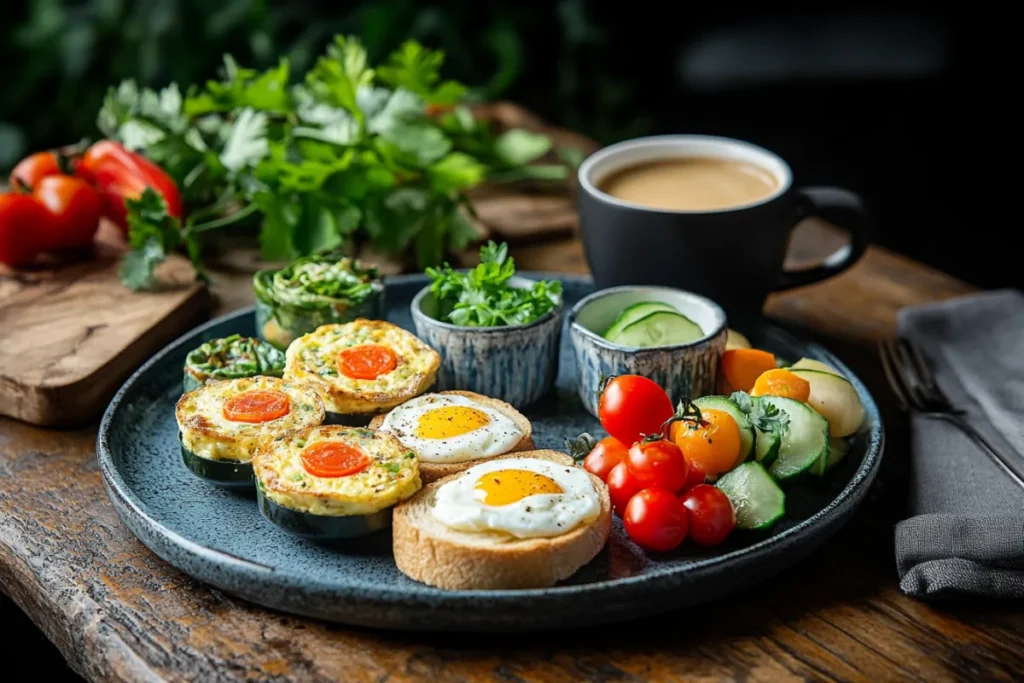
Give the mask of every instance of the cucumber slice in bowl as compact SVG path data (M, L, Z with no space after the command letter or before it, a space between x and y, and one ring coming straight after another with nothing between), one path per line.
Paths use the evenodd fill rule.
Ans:
M703 329L688 318L676 312L668 311L655 311L631 323L621 330L616 336L607 338L613 343L626 346L641 347L669 346L689 343L700 339L704 336Z
M746 462L721 477L715 485L724 492L732 504L735 514L737 528L749 530L759 530L771 527L785 513L785 494L760 463L754 462Z
M754 429L751 425L747 416L733 400L722 396L705 396L692 401L701 410L706 409L719 410L728 414L735 420L740 430L741 448L737 463L741 463L753 457L755 435Z
M845 437L854 434L860 427L864 419L864 407L856 390L847 379L831 372L803 369L790 369L793 373L809 382L811 391L808 404L828 420L832 436Z
M820 460L822 468L827 460L830 435L828 421L809 406L796 400L767 395L759 397L759 400L771 404L788 415L789 420L782 437L778 455L769 470L772 476L781 481L794 477L810 469Z
M667 303L656 301L646 301L630 305L623 310L616 319L605 331L601 336L610 341L621 333L627 326L640 319L652 313L659 311L678 312L674 307Z

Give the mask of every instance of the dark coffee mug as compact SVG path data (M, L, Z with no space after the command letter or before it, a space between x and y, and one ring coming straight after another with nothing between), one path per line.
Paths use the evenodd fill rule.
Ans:
M856 262L868 246L868 217L860 197L847 190L830 187L793 188L790 166L777 155L753 144L728 138L694 135L670 135L635 139L608 146L589 156L578 169L578 204L585 255L598 288L626 285L668 286L699 293L720 303L732 321L759 316L767 296L772 292L814 283L838 274ZM610 174L641 163L689 157L735 160L756 165L774 175L777 188L772 194L751 203L718 210L671 210L651 208L611 196L598 188ZM799 270L783 270L791 229L808 216L818 216L849 233L850 242L827 257L819 266Z

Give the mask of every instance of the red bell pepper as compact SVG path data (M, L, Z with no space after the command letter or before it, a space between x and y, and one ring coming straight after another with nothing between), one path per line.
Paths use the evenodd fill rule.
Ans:
M125 200L138 198L148 186L162 196L166 204L168 214L177 218L182 218L182 202L180 193L173 179L158 166L141 155L128 150L118 143L110 140L101 140L90 146L74 169L77 175L93 185L101 196L104 215L117 224L127 233L128 227Z

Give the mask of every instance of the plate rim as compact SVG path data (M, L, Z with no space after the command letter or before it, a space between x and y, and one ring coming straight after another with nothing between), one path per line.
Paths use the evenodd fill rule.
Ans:
M364 597L385 603L438 599L451 603L469 602L478 607L485 601L496 607L528 599L584 597L612 590L630 592L637 588L651 589L652 581L666 588L686 582L698 575L728 566L735 560L756 561L758 557L784 549L804 539L805 534L819 527L824 529L844 520L835 518L848 506L860 504L878 471L884 451L885 430L877 404L865 385L838 357L816 341L802 339L765 317L760 323L834 366L852 382L865 405L865 414L872 418L872 427L866 434L865 455L859 467L832 501L812 515L786 530L723 554L696 560L684 569L668 565L651 564L641 574L580 584L557 585L549 588L451 591L416 583L407 587L381 585L377 582L346 577L344 581L299 581L300 585L354 597ZM134 526L122 513L123 506L178 549L190 555L193 561L233 564L287 578L276 568L198 543L169 528L148 513L117 469L109 442L112 425L126 395L143 375L185 344L210 328L253 313L256 306L250 305L221 315L187 331L158 351L127 378L107 406L99 425L96 446L97 460L108 496L122 520L147 548L178 569L193 576L177 562L167 559L136 532ZM583 275L545 271L522 271L523 277L554 278L580 286L593 286L592 278ZM385 276L385 284L405 285L426 284L428 277L419 273ZM207 578L195 577L204 583L211 583Z

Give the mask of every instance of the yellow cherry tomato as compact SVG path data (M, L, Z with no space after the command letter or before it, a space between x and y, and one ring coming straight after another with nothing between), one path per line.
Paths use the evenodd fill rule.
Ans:
M751 392L752 396L770 395L793 399L802 402L806 402L810 395L810 384L803 378L785 369L780 368L767 371L761 374L757 379Z
M690 464L698 468L708 475L719 474L730 470L736 465L740 454L741 444L740 430L735 420L727 412L711 409L701 410L701 423L690 420L675 422L670 426L670 438L683 452Z

